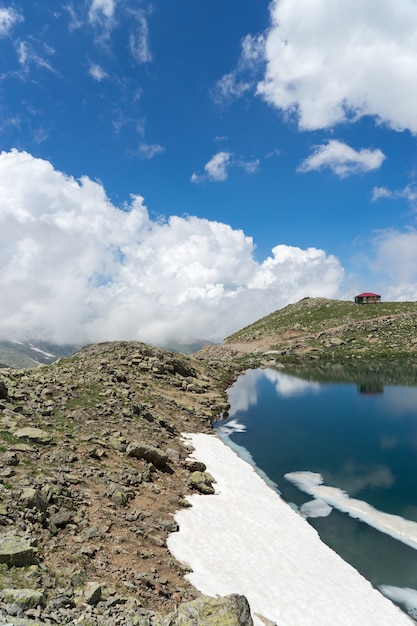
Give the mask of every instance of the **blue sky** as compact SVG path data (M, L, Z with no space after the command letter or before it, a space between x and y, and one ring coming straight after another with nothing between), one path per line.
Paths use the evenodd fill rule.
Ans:
M298 0L227 0L180 0L98 0L17 2L0 3L0 287L2 291L0 337L36 337L64 341L107 339L141 339L156 343L200 337L216 340L274 310L307 295L348 298L363 290L380 292L384 300L415 300L417 296L416 166L417 96L417 4L408 0L375 3L371 0Z

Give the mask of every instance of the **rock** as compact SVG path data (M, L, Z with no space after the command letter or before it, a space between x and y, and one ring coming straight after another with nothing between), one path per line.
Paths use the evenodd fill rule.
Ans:
M191 488L196 490L203 494L214 494L215 490L212 484L214 482L214 478L208 473L199 471L193 471L188 480L188 483Z
M25 508L34 508L42 512L46 511L48 504L45 498L40 492L35 489L31 487L26 487L22 492L20 496L20 500Z
M10 566L25 566L35 564L36 562L33 549L26 541L8 533L0 534L0 563L4 563Z
M47 431L40 429L32 427L26 427L16 430L13 435L18 438L25 438L33 441L39 443L46 444L52 442L52 437Z
M168 455L163 451L151 445L141 441L134 441L129 444L126 451L128 456L140 459L143 459L151 463L156 467L162 468L166 467L168 460Z
M20 461L18 455L13 451L9 451L4 453L3 457L3 461L5 465L12 466L16 466L18 465Z
M329 343L333 346L340 346L344 345L345 342L344 341L337 337L332 337L329 339Z
M86 603L90 605L94 605L98 603L101 599L102 595L102 587L99 583L91 582L86 585L84 593L84 598Z
M8 390L4 382L2 381L0 381L0 399L7 399L8 395Z
M73 513L70 511L63 511L59 511L50 517L50 524L58 528L63 528L73 521Z
M184 462L184 466L191 472L205 472L206 468L206 466L203 462L196 460L192 459L188 459Z
M176 611L162 620L161 626L253 626L253 621L250 612L250 608L246 597L242 595L233 594L228 596L220 598L216 598L202 597L187 603L181 604Z
M16 612L23 612L31 608L44 605L44 599L43 592L39 590L27 589L6 589L1 590L0 595L2 601L10 605L17 607L18 611Z

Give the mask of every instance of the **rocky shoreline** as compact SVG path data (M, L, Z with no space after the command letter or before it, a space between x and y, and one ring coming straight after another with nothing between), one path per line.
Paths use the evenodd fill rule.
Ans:
M0 625L73 624L91 625L104 624L172 626L184 622L184 614L194 615L190 624L218 623L200 615L213 613L207 607L213 600L203 598L184 578L187 568L172 557L166 545L167 536L178 529L173 515L179 508L189 506L186 496L196 490L202 493L212 493L211 478L201 463L187 461L188 452L181 440L181 432L210 432L212 422L228 411L226 389L236 374L233 364L211 367L209 362L176 354L136 342L110 342L88 346L73 356L50 365L29 370L1 369L0 379ZM244 598L233 595L216 608L216 614L236 615L234 623L252 623ZM235 621L240 614L244 621Z

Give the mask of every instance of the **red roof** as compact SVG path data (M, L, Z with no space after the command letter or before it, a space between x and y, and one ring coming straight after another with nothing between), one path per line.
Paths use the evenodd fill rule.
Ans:
M356 297L380 297L380 295L378 294L373 293L369 292L365 292L360 294Z

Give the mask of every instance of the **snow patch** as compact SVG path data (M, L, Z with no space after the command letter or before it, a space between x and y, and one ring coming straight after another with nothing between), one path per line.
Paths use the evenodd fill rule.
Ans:
M205 496L197 494L188 497L193 507L179 511L175 516L181 529L168 537L168 547L177 559L189 565L193 570L186 578L203 593L211 596L241 593L247 597L251 606L255 626L264 626L261 616L283 626L302 624L309 626L394 626L411 626L412 622L408 616L378 591L352 567L321 541L316 531L266 484L252 466L243 461L215 435L193 434L184 437L194 449L192 457L204 462L216 481L216 495Z
M40 353L49 358L55 358L55 355L52 354L42 350L39 348L38 348L32 344L29 344L30 349L39 353Z

